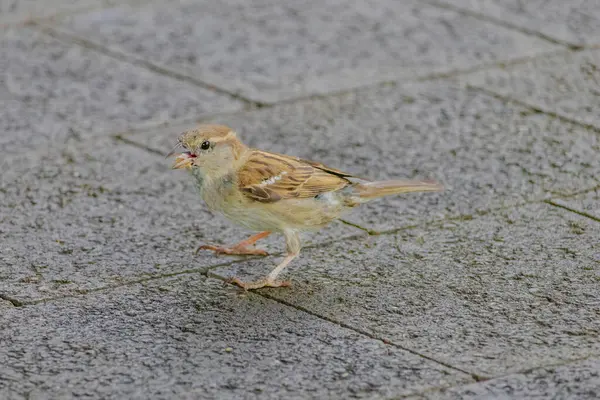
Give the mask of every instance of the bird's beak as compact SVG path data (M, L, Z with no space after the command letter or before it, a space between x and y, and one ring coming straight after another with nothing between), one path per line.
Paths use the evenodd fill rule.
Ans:
M172 167L172 169L190 169L193 165L193 161L194 157L189 153L185 152L187 153L182 153L177 156L174 163Z

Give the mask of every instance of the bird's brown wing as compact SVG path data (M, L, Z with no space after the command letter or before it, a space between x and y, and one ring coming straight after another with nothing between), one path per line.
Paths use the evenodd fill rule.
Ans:
M266 203L270 203L285 199L314 197L322 193L338 190L349 185L350 181L345 178L352 176L341 171L327 167L322 164L284 155L254 150L238 173L238 185L243 194L253 200Z

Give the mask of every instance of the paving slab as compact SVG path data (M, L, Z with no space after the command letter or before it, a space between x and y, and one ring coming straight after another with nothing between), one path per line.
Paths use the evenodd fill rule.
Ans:
M413 396L408 396L407 399L415 400L420 399L434 399L438 400L451 399L511 399L515 400L522 399L597 399L600 395L600 359L590 359L558 366L551 366L533 370L523 374L517 374L474 384L461 386L445 390L428 392Z
M576 46L588 46L600 44L600 9L596 0L577 0L573 1L553 0L530 0L526 1L514 0L435 0L435 3L452 5L458 9L462 9L502 21L512 26L519 27L527 31L536 31L550 38Z
M600 129L600 118L597 111L600 106L600 50L587 50L578 52L567 52L533 59L527 63L481 71L460 77L462 81L474 86L483 88L503 96L527 103L546 112L554 113L587 124L594 125Z
M24 303L58 296L74 294L158 275L177 273L188 270L201 270L211 265L244 260L240 257L215 256L209 252L193 253L198 244L234 244L251 234L207 210L187 174L169 169L172 161L138 148L105 138L92 141L71 142L62 149L29 153L18 162L6 163L0 182L0 294ZM364 233L339 223L316 235L305 235L306 245ZM283 239L274 235L258 245L276 254L284 249Z
M392 0L353 2L352 7L342 0L308 0L300 2L234 1L217 3L208 1L154 2L143 7L121 6L68 17L59 26L96 43L121 51L178 71L258 101L272 103L281 100L348 89L389 80L408 79L538 55L561 48L549 42L471 17L414 0L398 2Z
M291 289L261 290L264 294L391 342L483 377L492 377L600 354L600 295L598 291L600 264L598 260L600 223L543 202L460 221L446 222L436 226L403 230L396 234L351 241L342 241L329 246L305 250L282 277L293 279ZM245 279L260 278L269 269L255 260L210 271L224 279L234 275Z
M600 177L599 138L596 133L499 100L475 90L466 89L447 82L439 82L404 85L386 85L353 93L213 118L206 120L231 125L247 144L266 150L290 154L318 161L370 179L410 178L415 179L433 178L443 183L447 190L442 193L412 194L381 199L365 205L349 214L346 218L376 230L386 230L443 218L469 215L495 207L509 206L559 193L567 194L598 186ZM127 138L164 153L171 149L178 134L194 125L185 125L166 129L130 134Z
M0 94L0 152L0 167L6 164L0 175L0 182L6 179L5 172L11 169L8 165L14 162L19 162L19 157L25 152L44 147L61 146L70 140L77 139L82 129L69 120L68 116L56 114L46 107L34 107L3 91Z
M377 399L414 393L430 388L468 382L472 379L467 375L294 309L252 294L241 296L221 282L194 274L176 279L167 279L31 306L8 309L0 317L3 328L0 332L0 370L6 379L0 381L1 398L66 398L76 397L145 399L150 398L243 399L264 398L362 398Z
M83 137L101 133L114 133L143 124L159 123L168 120L200 117L209 113L237 110L243 107L241 103L226 96L110 57L78 45L65 43L32 28L20 27L0 30L0 92L5 92L15 100L23 101L23 106L11 106L18 109L12 119L18 120L14 124L35 124L35 113L51 114L56 118L65 120L69 125L59 137L49 136L54 140L62 140L72 132ZM29 144L33 147L40 145L39 134L22 129L9 136L18 140L18 145ZM21 117L27 121L20 122Z

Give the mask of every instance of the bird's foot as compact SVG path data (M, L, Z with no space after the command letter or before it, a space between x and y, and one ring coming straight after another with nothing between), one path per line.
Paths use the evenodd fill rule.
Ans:
M255 255L266 256L269 254L265 250L259 249L251 248L244 246L237 245L232 247L224 247L209 245L200 245L196 250L196 254L201 250L209 250L213 251L217 254L238 255Z
M243 282L237 278L232 278L227 281L242 288L247 291L247 290L251 290L258 289L266 287L287 287L291 286L291 281L283 281L264 279L259 281L249 282Z

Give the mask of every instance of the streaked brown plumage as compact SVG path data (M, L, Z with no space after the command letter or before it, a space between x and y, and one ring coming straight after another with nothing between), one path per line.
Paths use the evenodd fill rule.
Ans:
M194 176L202 197L210 209L221 212L230 219L252 230L262 232L230 248L202 245L198 249L207 249L226 254L267 254L262 250L250 248L256 241L267 236L272 232L281 232L285 236L287 256L265 279L257 282L242 282L236 278L231 281L246 289L255 289L267 286L273 287L288 286L289 282L275 280L278 275L300 251L299 232L321 228L351 208L375 198L395 194L412 192L439 191L443 187L432 181L368 181L318 163L295 157L249 148L237 139L235 132L225 125L203 125L181 134L178 145L187 150L176 157L174 169L188 168Z

